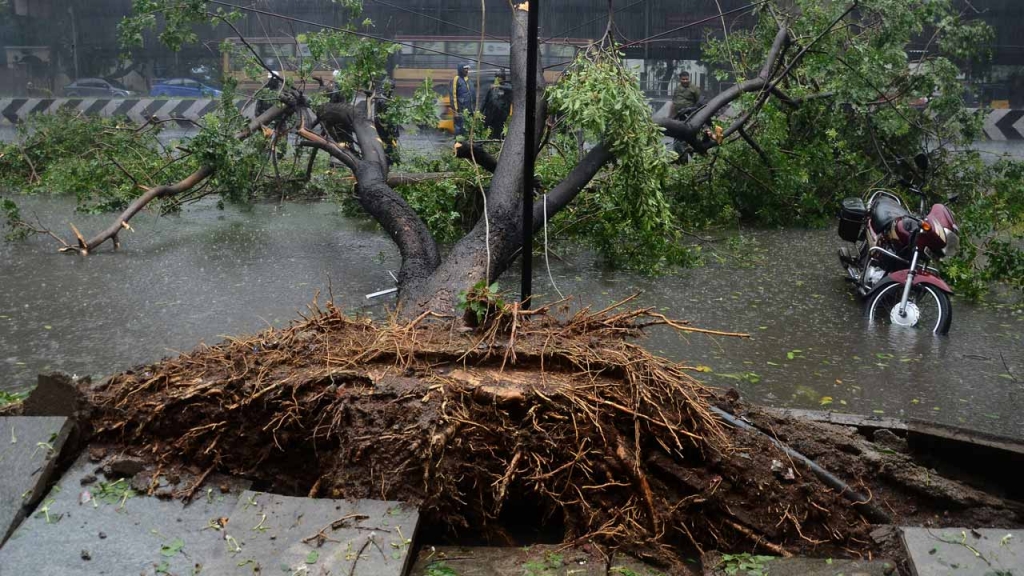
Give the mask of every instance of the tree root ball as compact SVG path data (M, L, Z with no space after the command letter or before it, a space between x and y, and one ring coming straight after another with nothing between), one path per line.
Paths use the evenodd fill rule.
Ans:
M869 534L873 528L853 504L759 434L729 428L712 414L712 404L739 409L693 378L686 367L654 356L632 341L644 327L659 324L689 329L649 310L582 312L559 320L548 308L527 312L510 305L470 334L455 328L454 319L424 315L412 322L383 324L346 316L329 304L288 328L235 339L114 376L88 391L95 440L120 444L129 452L156 456L166 470L178 464L248 477L267 490L305 496L402 500L418 505L427 523L447 528L452 536L483 534L499 545L513 542L504 511L534 510L533 522L558 528L561 541L619 548L671 565L707 550L865 557L878 551ZM1019 507L961 486L959 503L933 488L953 481L930 475L927 493L913 491L913 463L906 455L872 450L872 444L847 429L774 420L761 415L761 423L781 439L799 439L802 449L828 457L819 461L901 520L924 518L937 509L976 515L987 509L989 523L1020 521ZM772 461L790 469L793 474L774 473ZM835 447L859 443L857 450Z

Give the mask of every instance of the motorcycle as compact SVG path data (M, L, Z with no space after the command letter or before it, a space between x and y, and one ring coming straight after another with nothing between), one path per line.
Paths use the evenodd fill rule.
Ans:
M871 190L866 201L857 197L843 200L838 232L843 240L854 243L853 252L847 247L839 248L839 258L847 274L847 280L854 284L857 293L865 302L865 314L872 324L913 328L943 335L948 333L952 320L950 296L954 293L931 264L958 253L960 231L950 210L941 203L934 204L924 217L927 199L921 185L905 179L900 180L911 194L920 197L920 206L917 214L912 213L898 196L887 190ZM922 175L927 173L928 157L921 153L914 160Z

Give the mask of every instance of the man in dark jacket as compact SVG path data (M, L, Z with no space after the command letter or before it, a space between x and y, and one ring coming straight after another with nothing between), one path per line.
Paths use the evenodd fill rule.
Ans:
M385 76L378 84L378 93L374 99L374 124L378 135L383 144L390 165L399 161L398 150L399 127L391 124L388 115L393 105L393 98L394 86L391 79Z
M679 83L673 95L673 99L670 113L670 117L677 120L684 120L698 105L701 96L700 89L690 84L690 74L684 71L679 74Z
M455 136L458 137L464 133L464 120L466 114L472 114L474 111L475 95L469 81L469 76L470 68L469 64L462 64L458 69L458 74L453 78L450 89L450 106L453 111Z
M278 97L278 92L282 89L283 83L280 77L275 73L269 73L267 81L262 88L262 94L259 95L256 104L256 115L258 116L271 109L276 104Z
M497 75L494 83L486 94L482 108L485 124L490 132L490 137L494 139L500 139L505 124L511 114L512 102L512 86L507 77L506 69L501 69Z

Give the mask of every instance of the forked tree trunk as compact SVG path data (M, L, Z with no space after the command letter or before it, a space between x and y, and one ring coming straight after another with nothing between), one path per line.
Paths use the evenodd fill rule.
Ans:
M311 132L304 120L298 134L306 145L323 150L346 165L357 179L356 197L366 212L380 223L398 247L403 261L398 278L399 314L410 317L429 311L447 315L454 314L458 294L482 282L492 283L510 266L522 241L523 164L527 153L537 154L538 150L525 150L526 115L511 115L508 133L496 165L492 157L475 158L478 147L464 146L457 154L474 160L479 168L494 172L488 190L482 190L485 211L468 234L455 244L443 262L436 243L424 221L389 183L388 165L383 146L366 114L354 106L330 103L316 110L318 119L332 139ZM771 93L786 99L774 85L800 60L798 55L779 73L790 41L787 29L780 29L759 76L742 82L715 97L687 122L667 120L660 123L668 135L685 140L700 153L722 143L722 137L710 141L700 135L706 123L718 112L745 93L759 92L757 109ZM557 186L535 204L533 233L567 206L614 157L605 144L597 143ZM525 94L527 67L527 3L513 5L513 29L511 47L511 67L514 109L524 111L527 97L537 99L536 137L539 142L546 116L543 76L538 69L537 92ZM754 112L737 119L725 132L725 137L740 130Z

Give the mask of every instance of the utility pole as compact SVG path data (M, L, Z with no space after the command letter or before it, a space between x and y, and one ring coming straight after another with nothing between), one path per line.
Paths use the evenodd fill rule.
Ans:
M68 7L68 11L71 19L72 35L72 47L74 71L75 75L74 78L76 81L79 77L79 66L78 47L77 24L73 5Z
M538 63L538 36L540 0L530 0L526 3L528 7L526 92L525 115L525 154L523 170L523 230L522 255L522 277L521 296L524 310L529 308L532 294L533 218L533 187L536 151L535 135L536 117L536 102Z

